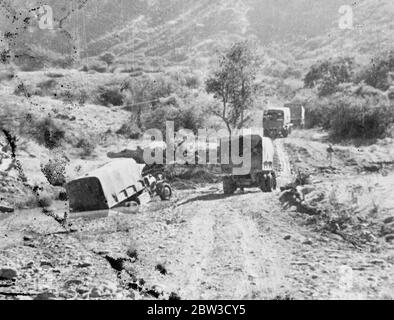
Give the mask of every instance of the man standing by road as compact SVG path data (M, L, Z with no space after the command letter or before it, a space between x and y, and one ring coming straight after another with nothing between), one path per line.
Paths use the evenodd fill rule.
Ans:
M331 143L327 149L327 156L330 163L330 167L332 167L332 159L334 151L333 146L332 147Z

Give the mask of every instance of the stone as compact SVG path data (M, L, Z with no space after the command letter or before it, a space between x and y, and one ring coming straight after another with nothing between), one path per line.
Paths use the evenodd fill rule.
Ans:
M291 239L291 237L292 236L288 235L284 237L284 241L285 239L286 241Z
M53 266L51 262L49 261L43 260L40 262L40 266L43 267L49 267L53 268Z
M15 269L11 268L0 268L0 280L12 280L16 278L17 276L17 271Z
M12 213L14 212L14 208L10 205L7 204L3 202L0 202L0 213Z
M92 264L87 262L84 262L79 264L75 267L80 268L87 268L92 266Z
M97 288L93 288L90 293L89 296L89 298L94 298L92 299L99 298L101 297L101 291Z
M394 217L391 217L387 218L383 221L385 225L386 224L389 224L394 222Z
M390 234L385 237L386 242L389 242L390 243L394 241L394 234Z
M39 294L33 299L36 300L55 300L56 298L56 296L52 293L48 292L44 292L44 293Z
M73 279L69 280L64 284L65 289L66 288L68 288L72 286L79 286L83 284L81 280Z
M388 223L390 224L385 224L382 228L381 232L382 236L385 236L390 234L394 234L394 223Z

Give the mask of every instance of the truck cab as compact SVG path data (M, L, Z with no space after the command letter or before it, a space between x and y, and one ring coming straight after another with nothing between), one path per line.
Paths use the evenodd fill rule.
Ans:
M286 138L291 132L292 127L291 118L291 112L289 108L281 107L268 107L264 112L263 120L264 136L272 138L282 137Z

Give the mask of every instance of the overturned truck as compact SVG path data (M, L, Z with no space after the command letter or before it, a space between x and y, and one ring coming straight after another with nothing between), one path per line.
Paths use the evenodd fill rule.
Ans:
M143 176L144 165L137 164L133 159L123 159L111 162L85 175L66 184L66 188L71 212L82 212L106 210L115 208L132 201L139 203L139 197L145 192L149 192L151 196L155 192L160 196L162 200L167 200L171 197L172 193L171 187L163 181L161 176L157 178L150 175Z

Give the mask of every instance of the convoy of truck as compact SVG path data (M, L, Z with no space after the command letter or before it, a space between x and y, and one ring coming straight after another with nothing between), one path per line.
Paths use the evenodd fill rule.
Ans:
M305 124L305 109L302 103L293 101L295 102L288 103L283 106L270 106L266 108L264 112L263 121L264 135L274 139L280 137L286 138L292 132L293 128L304 128Z
M262 127L258 132L247 134L241 133L230 138L222 138L217 148L218 155L221 156L224 147L229 151L228 162L220 159L220 165L223 177L223 192L229 196L239 189L259 187L263 192L271 192L277 188L277 180L274 168L274 156L275 152L272 139L282 137L286 138L291 133L293 128L303 128L305 124L305 108L300 102L292 102L281 106L271 106L266 108L264 112ZM66 186L71 211L80 212L106 210L118 207L129 201L139 202L139 198L144 192L148 192L152 197L155 193L163 200L169 200L172 195L172 188L163 178L161 174L154 176L143 171L144 165L132 159L124 159L113 161L85 176L69 182ZM250 159L243 159L244 163L238 165L237 161L245 156L243 147L247 138L250 144ZM231 149L234 145L238 146L238 154L235 162L235 156ZM240 166L245 165L245 161L249 162L246 171L240 173Z

